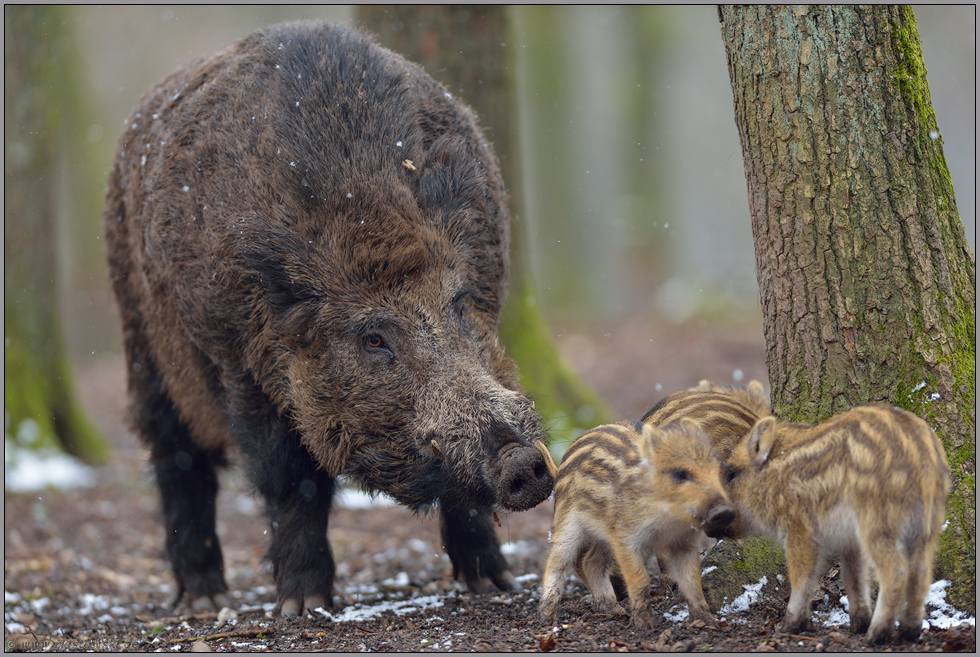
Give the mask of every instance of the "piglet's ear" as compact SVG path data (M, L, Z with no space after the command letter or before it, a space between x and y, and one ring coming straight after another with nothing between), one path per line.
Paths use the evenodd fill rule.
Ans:
M766 462L772 449L775 438L775 432L776 418L769 416L759 420L751 431L748 440L748 449L750 457L756 466L760 466Z
M698 422L686 416L683 416L678 424L689 434L698 434L703 433L701 426Z
M640 457L652 462L656 451L661 442L664 438L663 432L650 424L642 424L641 436L637 446Z

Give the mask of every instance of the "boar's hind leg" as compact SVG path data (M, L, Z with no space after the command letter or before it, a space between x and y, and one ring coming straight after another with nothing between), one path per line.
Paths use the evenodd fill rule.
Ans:
M443 506L441 510L442 518L442 539L453 566L454 577L458 577L461 573L471 591L479 593L491 592L495 587L501 590L516 590L518 585L501 552L499 540L495 532L490 514L485 510L463 507L449 507Z
M281 615L290 616L314 610L318 607L331 607L335 565L327 539L327 524L335 483L331 477L319 469L295 432L285 430L279 420L269 423L271 431L258 433L262 440L247 445L246 454L253 480L267 504L267 511L273 531L271 544L267 556L273 567Z
M166 548L178 586L171 604L175 607L186 591L192 608L205 608L209 603L219 608L228 604L223 594L228 590L223 575L223 561L220 544L215 530L216 498L218 489L217 468L224 464L224 454L218 450L204 450L194 445L187 428L179 418L170 401L163 392L159 377L144 380L150 390L137 407L136 418L137 429L151 447L151 457L161 495L166 531ZM152 365L141 366L143 371L152 370Z

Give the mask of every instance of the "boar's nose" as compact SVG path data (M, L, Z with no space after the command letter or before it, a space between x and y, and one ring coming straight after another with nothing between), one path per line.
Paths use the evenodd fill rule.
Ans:
M735 518L735 512L731 507L725 504L721 504L714 507L709 513L705 521L704 526L705 533L714 538L720 538L726 536L729 527Z
M500 450L498 457L502 462L500 478L497 483L498 498L503 507L509 510L520 511L530 509L546 499L551 494L554 482L544 458L537 448L516 443L511 443Z

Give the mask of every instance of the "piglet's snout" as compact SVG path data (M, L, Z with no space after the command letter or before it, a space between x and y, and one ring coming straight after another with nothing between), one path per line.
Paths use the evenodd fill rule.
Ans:
M733 508L728 504L722 502L712 507L706 516L703 524L705 533L714 538L722 538L728 536L728 531L730 526L735 519L736 514Z
M498 499L504 508L515 511L527 510L546 500L553 490L554 481L544 457L536 447L511 442L500 450L498 457L501 461L501 473L497 483Z

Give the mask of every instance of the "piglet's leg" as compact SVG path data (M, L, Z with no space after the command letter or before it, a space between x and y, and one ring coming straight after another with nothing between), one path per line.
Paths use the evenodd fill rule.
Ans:
M908 560L900 550L895 549L893 541L883 536L869 544L869 551L875 555L875 566L879 581L879 593L867 635L870 643L875 644L890 642L894 638L896 621L900 608L905 601L905 590L908 582L909 568Z
M710 627L717 627L717 622L709 610L703 591L700 562L697 546L683 546L668 552L666 568L668 573L677 583L680 592L688 603L689 613L692 620L700 620Z
M597 610L601 613L612 614L623 614L624 610L617 602L616 595L610 577L610 571L613 564L611 555L604 544L595 544L582 557L578 571L579 576L583 579L593 596Z
M539 617L542 623L553 624L558 621L558 611L562 595L562 590L569 572L573 568L575 558L581 548L582 536L574 522L563 522L563 517L557 517L552 529L552 548L546 563L545 571L542 583L542 594L539 606Z
M908 561L908 573L906 591L906 601L899 619L898 639L905 641L916 641L920 637L925 610L924 604L932 579L935 545L929 539L925 539L911 551Z
M496 589L505 590L515 590L519 587L500 550L500 543L493 527L492 517L488 511L464 506L443 506L441 510L442 520L442 540L453 565L454 577L462 576L471 591L478 593L490 592Z
M785 618L779 628L781 633L797 633L809 630L811 626L811 597L818 584L819 554L812 538L809 534L800 531L800 535L789 536L786 547L787 568L791 586L791 593Z
M631 609L631 618L634 626L641 629L648 629L653 627L653 620L650 596L650 577L646 567L644 559L633 550L619 542L615 542L611 547L613 555L623 577L628 593Z
M861 546L857 545L841 553L841 573L844 586L849 598L850 630L856 634L862 634L867 630L871 619L870 596L870 583L868 570Z

